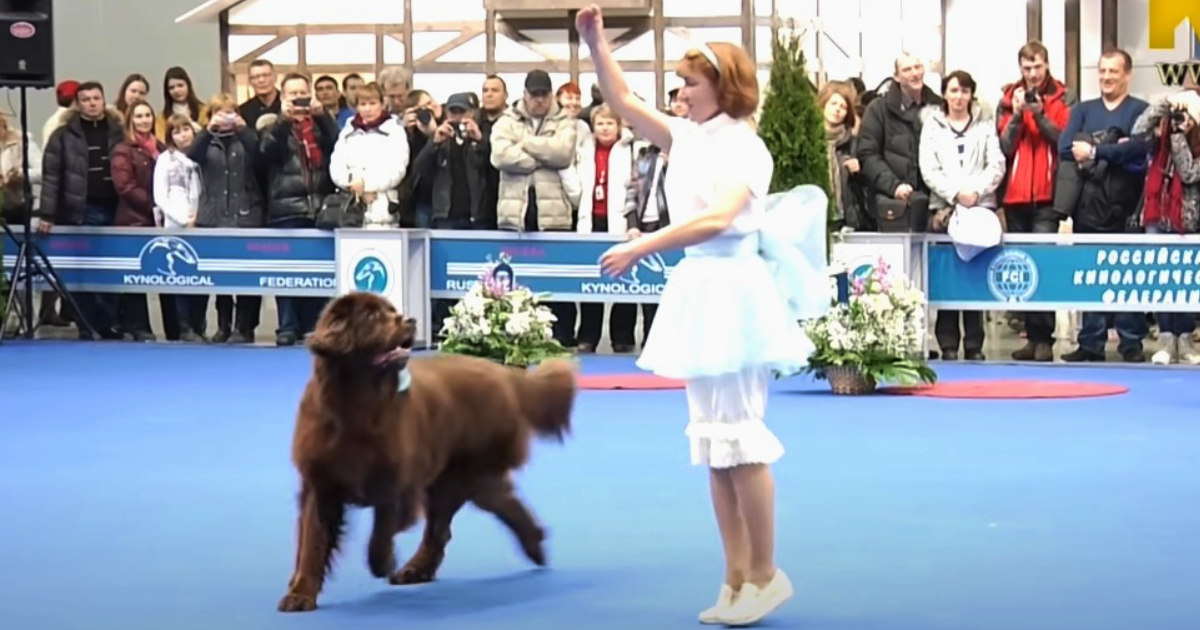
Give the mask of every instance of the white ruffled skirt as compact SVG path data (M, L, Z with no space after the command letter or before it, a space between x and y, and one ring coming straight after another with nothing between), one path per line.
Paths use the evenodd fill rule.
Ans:
M721 468L750 464L770 464L782 457L784 447L764 423L768 389L774 372L794 373L806 365L814 347L797 322L790 319L769 266L762 258L754 254L696 255L689 253L673 270L661 299L652 329L637 366L664 377L686 380L690 421L686 433L691 443L692 464Z

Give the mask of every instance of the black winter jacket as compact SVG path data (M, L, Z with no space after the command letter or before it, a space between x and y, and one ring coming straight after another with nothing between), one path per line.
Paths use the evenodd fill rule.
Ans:
M463 153L465 161L466 182L454 181L450 160L450 145L456 140L451 138L439 145L431 141L427 142L415 159L411 171L418 178L432 180L432 195L433 217L437 219L446 219L451 216L454 186L465 186L469 194L470 202L469 214L475 225L487 225L488 217L484 211L485 183L483 176L483 165L490 162L490 143L467 141Z
M302 149L294 134L292 122L283 117L263 135L259 147L259 157L268 173L266 208L266 222L268 226L283 221L294 219L315 219L326 196L332 193L335 188L329 175L328 164L338 137L338 131L334 122L327 116L315 116L314 121L314 134L323 157L322 165L311 170L306 159L302 157Z
M240 132L228 135L215 135L206 129L201 132L188 152L188 156L199 166L202 186L196 225L200 227L231 228L255 228L265 226L265 221L261 191L255 173L259 144L259 139L253 128L247 127Z
M904 108L902 90L894 80L880 88L881 96L875 99L866 107L858 133L857 157L860 164L860 171L868 192L868 203L872 202L876 194L892 197L897 186L908 183L914 190L928 192L918 165L918 148L922 125L919 107ZM922 97L924 107L941 106L944 100L926 85Z
M76 112L71 114L66 123L51 135L44 150L42 181L39 216L54 224L65 225L81 225L88 196L89 153L80 115ZM109 108L106 112L109 128L109 152L124 141L122 121L116 111Z

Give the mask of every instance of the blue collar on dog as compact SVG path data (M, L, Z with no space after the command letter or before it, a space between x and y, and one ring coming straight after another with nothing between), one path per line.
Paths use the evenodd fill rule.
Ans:
M408 368L406 367L399 372L399 381L397 389L397 392L406 392L410 387L412 382L412 378Z

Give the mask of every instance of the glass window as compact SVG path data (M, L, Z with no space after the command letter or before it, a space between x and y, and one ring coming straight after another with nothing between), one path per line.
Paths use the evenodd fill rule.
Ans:
M275 37L270 35L230 35L227 42L229 58L230 61L235 63L261 46L271 41Z
M386 35L383 40L384 65L397 65L405 63L406 59L403 42L392 36ZM414 35L414 44L415 42L415 33Z
M663 0L663 13L667 18L678 17L705 17L728 16L738 16L742 14L741 0ZM770 0L767 0L767 14L769 15Z
M653 32L645 32L614 51L613 56L618 61L653 61L656 57L654 37ZM612 29L607 34L610 41L624 34L625 29Z
M413 57L418 60L435 50L439 47L450 42L461 34L457 31L414 31L413 36Z
M545 61L545 57L498 32L496 38L495 61L500 62L530 62L535 63ZM457 48L439 57L438 61L460 63L485 63L487 54L485 34L480 34Z
M452 94L462 92L472 92L478 95L481 89L485 76L482 72L478 73L429 73L417 72L413 82L414 88L424 90L430 94L437 102L444 103Z
M694 49L697 43L722 42L732 43L737 45L741 45L741 27L720 27L719 28L669 29L664 33L664 48L663 57L665 61L671 62L680 60L690 50Z
M570 48L567 28L561 29L542 29L521 31L521 35L533 40L528 44L534 47L548 59L566 61L570 60ZM579 47L579 59L585 59L589 57L590 53L587 46L581 43Z
M297 2L293 0L250 0L234 6L229 12L229 24L233 25L354 24L372 25L377 24L399 24L404 22L403 2ZM439 0L439 2L414 2L414 6L430 4L453 4L469 0ZM482 19L481 4L476 0L472 3L480 9Z
M376 56L374 35L368 34L323 34L321 35L306 35L306 43L305 62L309 65L340 65L361 64L374 65Z
M299 50L297 37L290 37L278 46L263 54L261 58L270 61L276 65L294 66L299 64Z
M413 20L415 24L438 22L483 21L487 15L482 0L414 0L412 4ZM385 0L378 4L398 5L403 12L403 3L399 0ZM396 22L403 23L403 18Z

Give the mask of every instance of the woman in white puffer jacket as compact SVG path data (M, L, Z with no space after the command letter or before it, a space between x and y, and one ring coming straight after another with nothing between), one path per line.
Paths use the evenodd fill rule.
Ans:
M363 227L379 229L396 226L396 221L390 211L387 192L399 186L406 173L410 160L407 135L404 128L384 107L383 92L377 83L371 83L360 88L358 94L357 113L341 131L330 159L329 169L332 180L337 187L360 196L367 206Z

